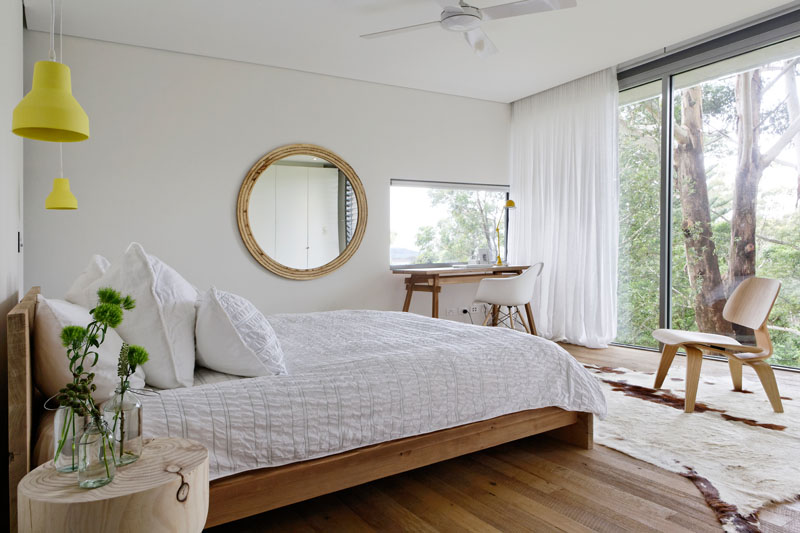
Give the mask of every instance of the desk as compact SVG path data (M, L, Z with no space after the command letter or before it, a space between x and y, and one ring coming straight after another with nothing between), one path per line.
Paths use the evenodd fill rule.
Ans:
M432 293L432 317L439 318L439 294L443 285L451 284L474 283L488 277L501 276L514 276L520 274L530 266L496 266L476 265L467 267L414 268L392 269L393 274L405 275L406 295L403 307L403 312L408 312L414 292L427 292ZM530 314L529 303L526 307L526 311Z

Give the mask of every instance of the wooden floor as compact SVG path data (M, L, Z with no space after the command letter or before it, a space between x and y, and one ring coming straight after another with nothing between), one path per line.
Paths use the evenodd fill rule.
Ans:
M213 533L241 532L434 531L571 531L700 532L721 530L719 523L691 481L602 446L587 451L563 445L542 436L526 439L381 480L207 530ZM619 366L642 371L655 371L658 361L657 353L623 348L596 350L564 345L579 361L606 366ZM763 532L800 532L800 502L762 511L760 518ZM726 376L728 371L726 363L705 361L703 374ZM800 373L778 372L779 384L793 379L800 385Z

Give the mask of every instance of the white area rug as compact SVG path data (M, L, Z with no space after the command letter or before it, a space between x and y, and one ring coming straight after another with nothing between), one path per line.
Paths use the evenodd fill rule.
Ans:
M596 421L596 442L687 477L695 482L727 531L760 531L756 511L771 502L793 501L800 496L800 390L791 388L777 376L785 412L781 414L774 413L760 384L751 369L744 369L744 392L733 392L730 379L701 376L695 413L683 413L685 367L675 365L670 371L661 391L652 391L654 375L627 370L585 365L602 380L608 403L609 416L603 421Z

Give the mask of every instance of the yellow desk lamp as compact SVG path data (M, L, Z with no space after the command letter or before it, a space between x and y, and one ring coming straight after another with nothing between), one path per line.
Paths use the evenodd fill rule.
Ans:
M497 257L496 266L502 266L502 260L500 254L500 224L503 219L502 213L504 213L508 210L516 207L513 200L508 199L505 203L503 210L499 218L496 226L497 248Z

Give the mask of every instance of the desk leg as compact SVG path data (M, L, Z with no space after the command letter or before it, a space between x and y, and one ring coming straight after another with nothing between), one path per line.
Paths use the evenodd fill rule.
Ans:
M413 289L414 285L408 281L406 282L407 292L402 311L407 313L409 310L411 301L414 290Z
M539 336L538 335L533 316L531 306L529 301L525 306L526 314L530 329L530 334Z
M498 325L500 308L498 305L492 305L492 326L495 327Z
M433 279L432 292L432 318L439 318L439 292L440 288L438 276Z

